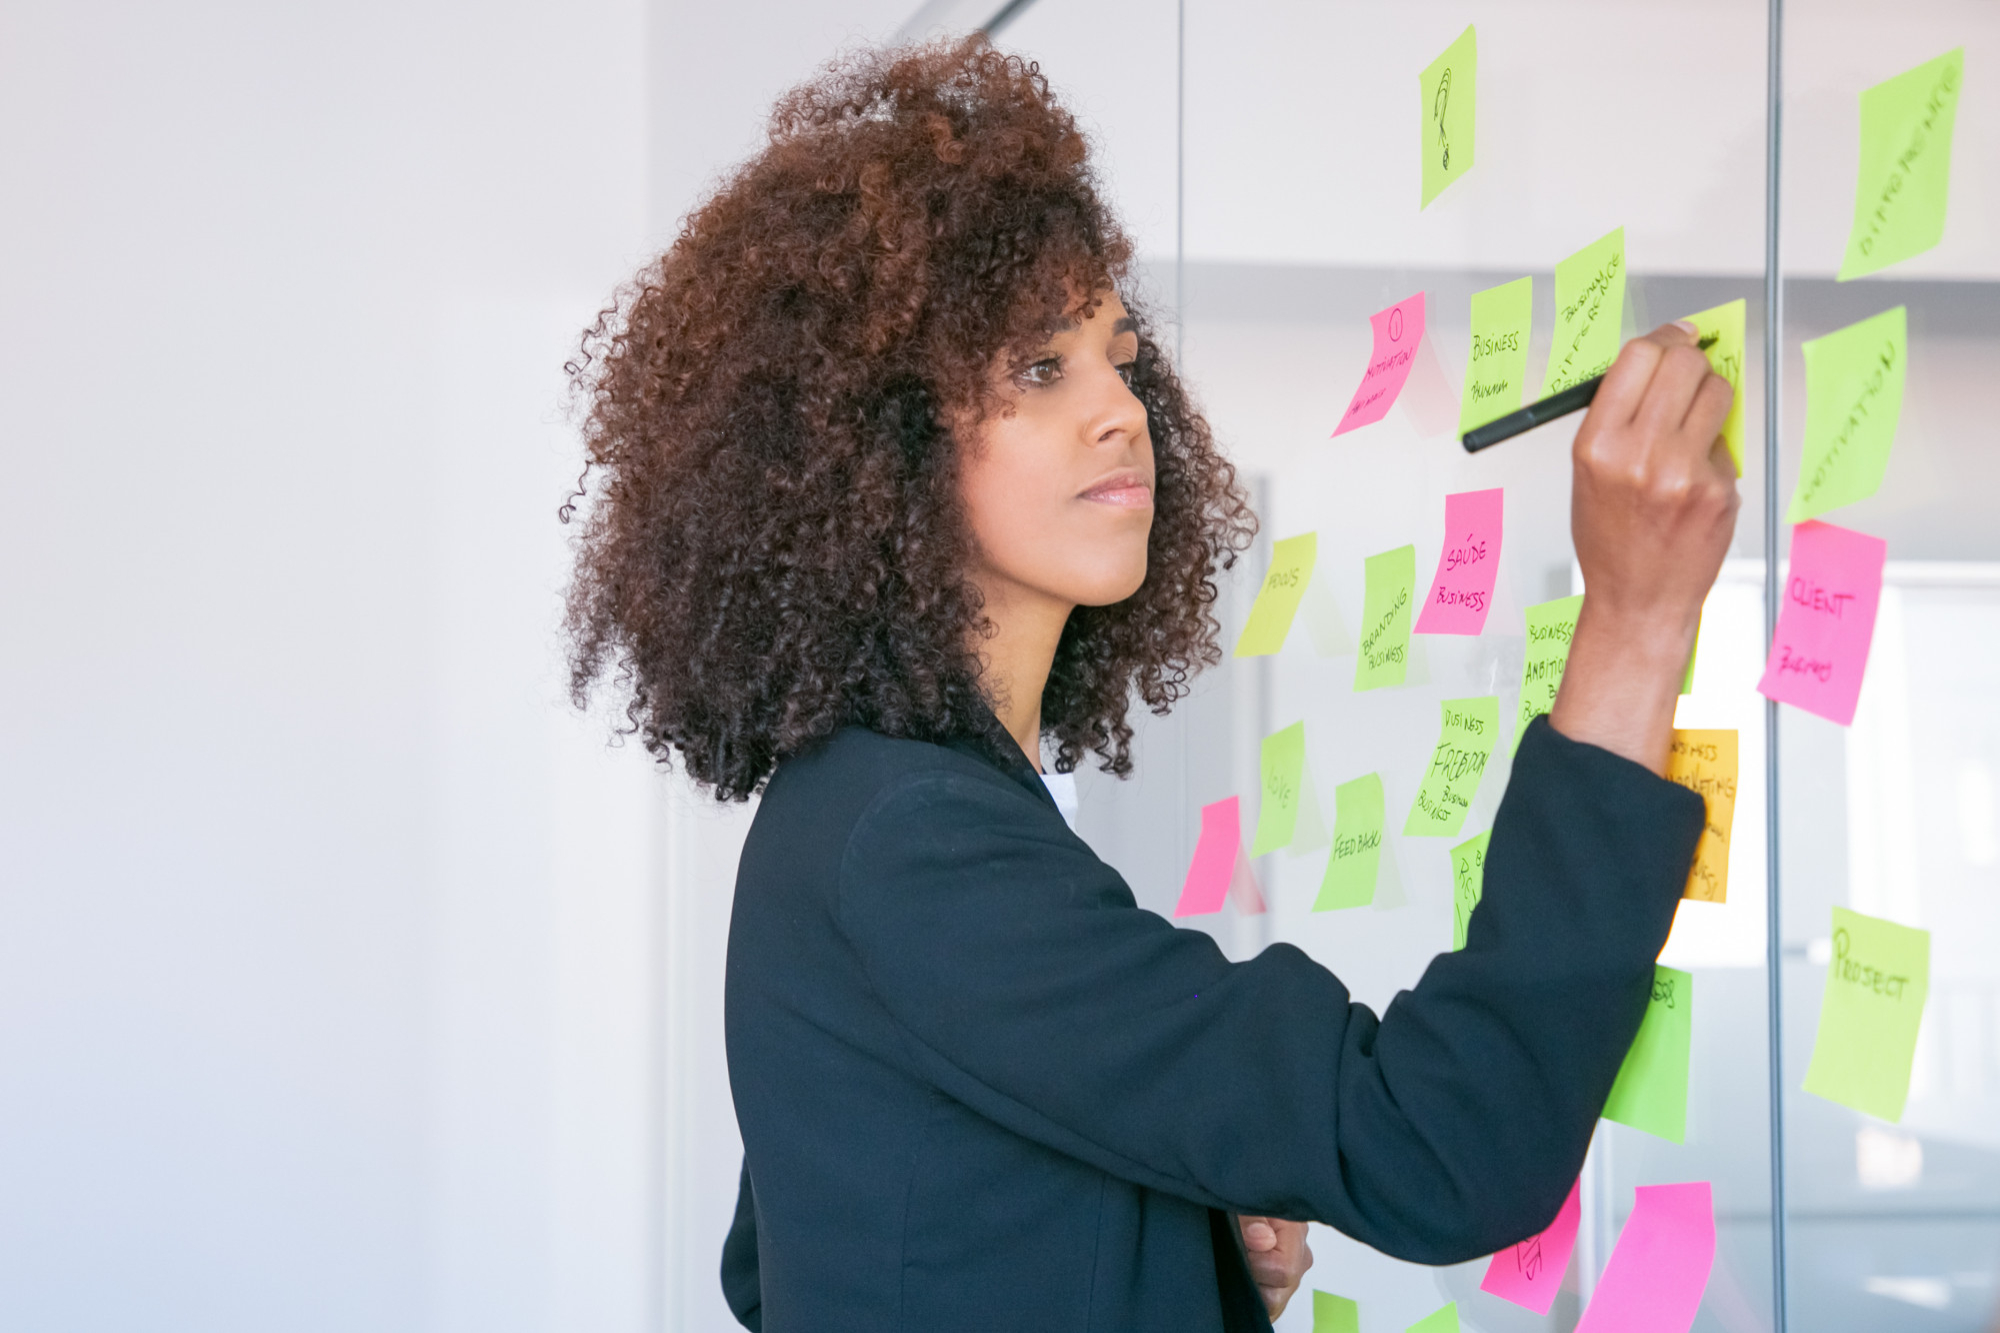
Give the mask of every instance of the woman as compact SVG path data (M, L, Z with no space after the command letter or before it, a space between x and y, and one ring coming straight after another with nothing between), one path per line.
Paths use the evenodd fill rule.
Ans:
M746 1164L723 1282L739 1319L766 1330L1264 1329L1299 1283L1308 1218L1408 1260L1447 1264L1495 1251L1546 1226L1564 1199L1643 1008L1703 820L1701 800L1661 779L1679 676L1735 520L1734 476L1716 438L1731 395L1677 326L1626 347L1576 438L1573 531L1589 590L1555 712L1524 738L1496 824L1467 948L1439 958L1379 1021L1322 968L1286 944L1231 965L1208 938L1138 909L1122 880L1069 831L1038 776L1043 759L1129 771L1130 700L1163 713L1217 656L1212 574L1246 545L1253 524L1233 475L1123 284L1131 248L1096 194L1080 134L1032 68L975 43L856 57L781 102L765 149L722 184L588 339L581 371L594 486L571 604L577 692L610 674L647 746L727 799L764 792L740 865L728 958L726 1039Z

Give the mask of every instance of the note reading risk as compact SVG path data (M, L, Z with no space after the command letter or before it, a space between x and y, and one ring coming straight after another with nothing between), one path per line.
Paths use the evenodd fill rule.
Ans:
M1477 53L1475 28L1469 25L1436 60L1420 74L1422 180L1420 210L1473 165L1474 151Z
M1474 294L1471 300L1471 341L1462 398L1459 430L1461 434L1520 407L1525 390L1528 341L1532 315L1532 279L1526 277Z
M1490 829L1451 849L1453 880L1453 952L1465 948L1470 918L1483 893L1483 871L1490 834Z
M1306 533L1275 542L1270 567L1255 599L1233 654L1238 657L1261 656L1278 652L1283 645L1312 574L1316 557L1316 533Z
M1620 347L1625 282L1624 239L1622 226L1558 263L1555 272L1556 326L1544 383L1539 397L1546 397L1607 371Z
M1374 345L1361 383L1332 435L1336 436L1380 420L1394 403L1409 376L1416 350L1425 333L1425 302L1424 293L1420 292L1370 317Z
M1702 796L1706 809L1704 826L1683 898L1720 903L1727 902L1729 851L1738 776L1738 732L1733 729L1678 729L1673 731L1666 778Z
M1446 495L1445 537L1435 577L1414 627L1415 633L1477 635L1483 630L1496 582L1502 541L1503 492L1502 488Z
M1602 1116L1678 1143L1684 1142L1692 1025L1692 974L1656 964L1653 986L1643 1023L1620 1069Z
M1493 695L1442 701L1441 735L1403 829L1405 836L1456 836L1460 832L1495 745L1498 727L1498 699Z
M1831 952L1818 1029L1803 1089L1889 1122L1900 1121L1905 1108L1915 1048L1928 989L1930 965L1930 932L1908 927L1836 906L1832 910Z
M1869 274L1931 249L1942 239L1946 214L1954 123L1963 74L1964 51L1961 47L1863 91L1860 96L1860 147L1853 222L1838 277L1842 281Z
M1358 691L1403 684L1406 676L1415 584L1415 547L1407 546L1366 558L1363 616L1354 687Z
M1867 661L1880 595L1887 546L1882 540L1823 522L1809 521L1793 529L1790 560L1778 622L1759 689L1767 698L1790 703L1842 725L1851 725Z
M1899 422L1907 362L1906 307L1899 306L1803 345L1807 384L1807 417L1799 476L1785 519L1794 524L1874 495L1883 479Z

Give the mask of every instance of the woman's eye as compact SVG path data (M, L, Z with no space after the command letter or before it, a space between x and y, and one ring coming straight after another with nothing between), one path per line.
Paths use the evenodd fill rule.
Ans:
M1021 382L1030 386L1043 387L1054 383L1061 378L1061 358L1052 357L1030 364L1018 375Z
M1113 368L1129 389L1133 385L1136 373L1136 361L1130 361L1117 365Z

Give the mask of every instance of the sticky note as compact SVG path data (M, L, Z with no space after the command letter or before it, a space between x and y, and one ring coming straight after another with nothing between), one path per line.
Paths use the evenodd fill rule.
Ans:
M1452 1302L1408 1327L1405 1333L1460 1333L1460 1324L1456 1302Z
M1513 745L1517 748L1527 726L1535 718L1551 710L1560 686L1583 597L1579 594L1530 606L1525 612L1526 642Z
M1704 349L1711 369L1729 382L1735 392L1730 410L1720 432L1740 478L1744 467L1744 421L1745 300L1740 299L1685 317L1697 328L1699 340L1711 343Z
M1471 300L1471 340L1458 430L1463 433L1520 407L1525 390L1527 350L1532 314L1532 279L1526 277L1474 294Z
M1365 564L1363 617L1354 688L1358 691L1403 684L1405 678L1415 590L1415 547L1411 545L1366 558Z
M1313 1293L1313 1318L1312 1333L1360 1333L1358 1304L1353 1300L1315 1289Z
M1604 372L1616 357L1620 346L1625 278L1622 226L1560 262L1555 271L1556 325L1546 375L1540 396L1544 397Z
M1758 688L1768 698L1793 704L1842 725L1851 724L1867 661L1879 600L1887 546L1882 540L1830 524L1811 520L1794 528L1784 594L1766 668Z
M1235 901L1240 911L1252 916L1266 910L1262 893L1242 847L1239 802L1235 796L1204 806L1201 813L1201 831L1180 898L1173 913L1175 917L1210 914L1219 911L1226 899Z
M1691 1044L1692 974L1656 964L1655 976L1644 1020L1622 1065L1602 1113L1604 1118L1637 1128L1677 1143L1684 1142L1688 1078Z
M1234 656L1245 657L1275 654L1282 647L1312 574L1316 556L1316 533L1307 533L1274 542L1271 563L1234 650Z
M1322 911L1367 905L1374 899L1385 819L1385 801L1379 774L1369 773L1335 787L1336 814L1330 855L1312 911Z
M1961 47L1863 91L1860 95L1860 149L1853 222L1838 277L1842 281L1869 274L1933 248L1942 238L1945 222L1954 123L1962 79L1964 51Z
M1415 633L1476 635L1481 632L1492 601L1501 550L1504 493L1500 487L1446 495L1445 537L1435 577L1414 627Z
M1257 856L1290 845L1299 815L1305 754L1304 724L1302 720L1265 737L1260 748L1260 783L1262 798L1251 854Z
M1424 335L1425 321L1424 293L1420 292L1372 316L1373 349L1363 378L1333 435L1337 436L1381 419L1394 403L1410 373L1415 352Z
M1483 866L1490 834L1490 829L1451 849L1450 855L1452 864L1454 919L1452 951L1465 948L1470 917L1483 892Z
M1547 1315L1561 1286L1578 1233L1580 1218L1580 1182L1573 1185L1555 1220L1546 1230L1493 1255L1479 1289L1542 1315Z
M1729 851L1738 776L1738 732L1733 729L1678 729L1673 731L1666 778L1701 795L1706 807L1705 824L1684 894L1684 898L1721 903L1727 900Z
M1498 699L1493 695L1442 701L1441 735L1403 830L1406 836L1456 836L1460 830L1493 750L1498 730Z
M1807 381L1807 413L1799 476L1786 515L1786 522L1797 523L1873 495L1882 483L1898 424L1904 388L1907 353L1906 307L1899 306L1802 345Z
M1714 1261L1716 1238L1711 1190L1708 1182L1637 1187L1635 1207L1627 1219L1588 1307L1575 1327L1575 1333L1688 1333L1697 1315Z
M1927 996L1930 965L1930 932L1908 927L1839 907L1832 908L1831 955L1817 1033L1803 1089L1884 1120L1899 1121L1904 1111L1919 1026Z
M1470 25L1420 75L1422 188L1420 210L1473 165L1474 155L1477 50L1475 28Z

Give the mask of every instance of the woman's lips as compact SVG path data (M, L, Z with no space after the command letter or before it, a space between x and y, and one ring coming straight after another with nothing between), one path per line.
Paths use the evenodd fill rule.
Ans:
M1134 474L1127 474L1107 478L1082 494L1081 498L1095 502L1126 508L1151 508L1153 499L1151 486Z

